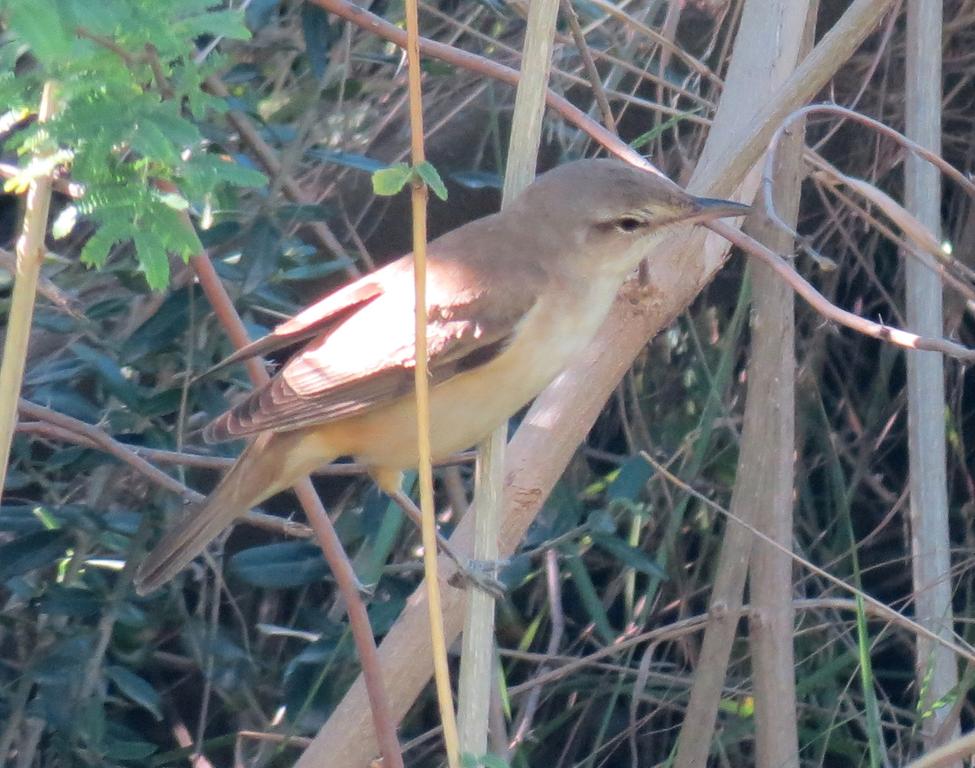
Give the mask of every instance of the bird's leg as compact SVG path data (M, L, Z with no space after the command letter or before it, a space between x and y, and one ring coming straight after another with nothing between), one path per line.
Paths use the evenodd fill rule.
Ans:
M455 552L446 538L437 530L436 535L439 550L454 562L458 570L457 575L463 581L479 588L496 598L503 597L505 593L505 586L493 575L472 566L472 562L468 559L463 558ZM422 513L410 497L401 490L385 490L388 494L415 524L418 528L422 528Z

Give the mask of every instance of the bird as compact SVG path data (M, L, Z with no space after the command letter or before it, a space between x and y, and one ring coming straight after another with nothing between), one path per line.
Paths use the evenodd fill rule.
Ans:
M595 336L621 286L655 241L671 229L749 213L750 207L733 201L694 197L667 179L617 159L585 159L568 162L541 175L500 212L472 221L430 242L427 251L427 351L430 382L430 439L435 462L475 444L537 396ZM413 258L410 253L328 295L225 360L218 368L304 341L303 345L271 378L205 427L202 438L209 443L247 438L250 442L206 500L190 507L141 563L134 582L140 595L150 593L178 573L238 517L320 467L346 455L363 464L383 492L398 493L403 471L418 465L414 386L415 348Z

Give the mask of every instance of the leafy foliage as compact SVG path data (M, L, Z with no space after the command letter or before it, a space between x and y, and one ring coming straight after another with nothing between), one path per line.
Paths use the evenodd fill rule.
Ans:
M151 1L109 0L95 4L74 0L7 0L0 9L9 19L9 33L2 50L10 57L26 48L37 60L28 74L3 83L5 102L22 111L35 102L41 80L56 82L57 113L52 121L24 128L9 144L26 156L54 156L85 190L76 211L98 228L80 253L83 263L102 268L116 243L131 243L148 285L156 291L165 288L170 277L168 253L187 259L202 248L180 214L192 205L199 210L210 204L213 193L223 185L263 186L264 175L220 154L219 148L204 139L198 124L210 111L226 109L224 104L204 91L203 81L219 64L216 56L197 62L194 41L206 34L241 40L250 37L239 11L213 9L211 1L185 0L163 4ZM7 190L22 189L33 176L50 170L44 162L28 164L21 176L7 181Z
M399 163L391 167L374 171L372 176L373 190L376 195L383 196L391 196L397 194L409 183L419 183L426 184L441 201L446 201L448 194L446 187L435 167L429 161L423 161L412 168L404 163Z
M47 169L85 188L82 196L57 199L46 275L66 303L39 300L23 396L57 414L74 418L197 491L206 492L239 444L203 449L197 430L248 386L239 368L196 381L230 346L189 273L156 296L145 293L167 282L171 260L205 246L254 337L344 279L407 249L403 186L418 180L449 195L450 208L431 201L431 227L447 228L497 202L511 93L453 68L424 62L430 168L397 164L408 153L403 115L396 112L400 58L389 46L303 3L254 0L241 12L201 0L0 0L0 131L4 152L24 167L7 185L14 193ZM314 546L243 526L158 594L136 597L127 566L183 507L183 499L83 435L39 417L22 417L0 515L0 744L18 749L17 760L47 765L180 765L198 748L215 764L292 765L298 737L312 736L359 672L341 601ZM510 765L659 765L669 760L697 666L699 635L726 522L705 500L726 505L734 488L745 381L750 295L734 262L688 311L646 349L626 377L501 576L511 593L499 605L500 676L512 731L530 713L529 734L508 756ZM910 600L903 511L906 448L903 353L831 327L801 311L795 540L803 555L894 605ZM914 711L912 636L844 602L815 575L797 567L797 672L802 766L861 766L869 744L899 765L919 751L918 725L930 712ZM578 12L601 26L589 39L599 67L616 73L604 52L641 65L606 90L623 134L677 178L698 155L721 88L700 72L723 72L737 16L710 17L703 3L684 4L675 42L707 70L659 50L592 4L576 2ZM398 509L358 477L315 478L368 596L369 617L377 637L388 632L416 585L417 538ZM840 266L824 276L797 259L826 295L869 316L897 313L903 273L896 252L822 187L805 197L801 231L814 233ZM956 370L949 380L951 495L959 559L969 548L973 479L972 371ZM714 742L715 760L731 765L753 764L756 711L746 636L736 642ZM888 74L903 67L902 25L894 25L886 48L853 61L829 94L896 123L902 99ZM945 147L950 159L970 174L972 25L946 29L946 77L951 90ZM809 137L833 162L896 190L902 177L902 155L846 127L812 125ZM465 18L458 46L493 57L519 34L521 20L494 2L439 3L438 40ZM280 179L265 189L252 150L226 120L228 107L243 113L314 203L283 202ZM444 469L440 508L448 534L470 469ZM583 139L552 118L544 159L578 155ZM31 119L44 81L58 83L59 113L43 127ZM974 582L962 559L951 577L960 615L971 611ZM967 206L948 196L945 239L965 243ZM402 725L404 739L422 735L437 724L422 700ZM974 338L970 314L957 307L949 330L968 343ZM655 472L644 452L702 493L693 497ZM586 76L574 50L560 44L555 68ZM290 518L296 504L284 493L262 511ZM231 96L218 100L203 85L218 71ZM579 86L565 92L583 110L597 110ZM467 763L501 768L501 757L466 756ZM432 765L436 756L409 752L410 765ZM838 3L824 3L823 19L835 18ZM0 313L9 311L5 282L0 288ZM380 6L395 24L400 6ZM325 229L348 251L326 245ZM571 675L554 670L572 656ZM241 736L257 731L280 744Z

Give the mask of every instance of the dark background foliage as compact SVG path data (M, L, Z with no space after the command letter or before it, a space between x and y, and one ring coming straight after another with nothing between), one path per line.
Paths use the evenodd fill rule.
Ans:
M373 197L369 173L403 159L408 145L401 52L303 2L253 0L242 13L199 2L9 0L0 4L2 27L3 163L25 165L45 139L76 152L59 173L93 192L79 203L59 194L45 275L57 289L37 306L23 394L30 402L93 426L128 446L184 453L177 461L149 458L178 480L205 493L218 473L193 458L203 450L196 431L249 386L239 367L190 385L190 380L232 350L182 258L205 246L255 337L323 292L409 248L408 200ZM183 763L194 742L217 764L287 765L295 750L241 733L312 736L358 671L345 616L317 547L247 526L236 527L214 555L153 596L136 598L126 562L136 561L183 500L43 416L21 418L0 514L0 760L15 750L25 765ZM543 566L553 551L562 583L565 632L559 653L580 656L628 631L662 626L703 613L724 519L654 476L639 452L647 451L709 497L726 505L734 482L748 343L748 280L744 263L736 258L670 330L653 341L625 378L504 576L512 592L498 607L501 649L544 651L552 619ZM904 357L901 351L832 327L804 307L799 310L797 551L894 606L911 595L904 516L907 472ZM698 638L688 634L654 647L641 692L634 689L643 650L626 652L545 688L533 733L514 756L515 765L616 765L638 744L639 765L657 765L669 756L693 672ZM513 93L508 87L430 60L425 85L429 156L448 186L449 198L431 203L431 236L495 208ZM701 146L719 92L678 57L667 57L621 25L609 22L588 38L591 46L637 66L618 69L613 96L621 131L677 180L685 178ZM797 568L795 594L809 602L799 613L797 653L803 761L808 765L859 766L864 751L863 698L851 617L825 603L836 588ZM800 256L795 264L839 305L901 324L904 255L814 179L806 180L799 229L837 264L827 272ZM381 637L419 580L416 533L364 478L332 474L316 481L363 583L373 587L369 617ZM969 615L975 381L961 366L948 364L950 498L957 555L953 580L957 615ZM903 18L875 34L832 84L828 97L902 128ZM514 65L524 25L516 7L490 2L449 0L424 7L424 34ZM973 171L969 3L946 2L944 156L967 174ZM913 752L911 637L877 624L871 637L885 737L895 755ZM806 141L844 170L900 195L904 153L857 125L822 120L810 124ZM721 74L735 30L737 4L687 3L675 36L680 47ZM734 655L718 737L728 765L748 765L751 748L747 644ZM943 230L956 255L970 264L974 216L968 198L946 185ZM438 495L445 532L465 509L471 469L464 464L438 472ZM226 111L243 112L282 159L283 173L266 181ZM585 139L552 117L541 156L543 167L594 151ZM42 79L58 79L67 108L46 132L20 108L35 108ZM559 73L582 71L576 49L565 43L557 50L553 86L587 109L591 92ZM972 315L961 299L949 298L947 332L973 345ZM503 679L509 687L533 678L539 665L501 652ZM404 738L423 734L437 722L434 708L424 699L402 725ZM12 251L19 203L8 195L3 204L0 248ZM280 193L283 178L295 179L317 202L297 205ZM286 518L295 512L294 498L282 494L263 510ZM819 20L826 29L846 4L824 1ZM231 96L217 99L203 84L208 75L221 78ZM413 765L433 764L428 742L407 756ZM323 249L321 224L335 232L343 251ZM381 3L371 10L399 22L399 3ZM584 23L602 18L598 7L577 2ZM658 100L681 113L671 120L646 107ZM184 208L195 215L196 236L178 224ZM1 274L0 313L9 309L9 282ZM206 456L233 456L240 445L206 449ZM160 193L157 180L173 181L179 194Z

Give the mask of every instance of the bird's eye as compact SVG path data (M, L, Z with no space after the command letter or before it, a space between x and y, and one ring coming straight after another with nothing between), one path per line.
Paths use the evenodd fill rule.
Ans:
M648 223L639 218L631 216L623 216L615 222L616 229L626 233L631 233L645 226Z

